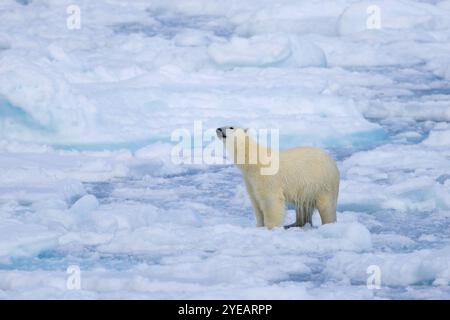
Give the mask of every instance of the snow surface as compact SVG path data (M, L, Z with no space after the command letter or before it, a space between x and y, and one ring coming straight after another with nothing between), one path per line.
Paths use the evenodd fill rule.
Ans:
M130 298L355 299L450 298L450 1L354 1L234 0L124 1L4 0L0 1L0 256L0 298ZM193 131L194 121L202 121L204 129L237 123L252 128L279 128L282 148L300 145L324 146L337 160L342 176L336 224L321 226L317 213L313 218L314 227L270 231L254 227L255 221L239 172L232 165L175 165L171 160L171 133L180 127ZM81 8L81 30L70 30L66 27L67 5L76 3ZM77 264L81 271L81 290L68 290L66 268ZM367 8L374 5L381 9L381 29L367 29ZM381 272L381 289L367 289L368 266L377 265ZM285 223L294 221L294 211L289 209Z

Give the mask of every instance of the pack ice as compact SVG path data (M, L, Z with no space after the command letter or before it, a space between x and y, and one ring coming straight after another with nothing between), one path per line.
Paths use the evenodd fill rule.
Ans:
M69 28L67 19L75 18L67 0L4 0L0 2L0 260L0 298L82 298L126 298L351 299L450 298L450 1L378 0L371 1L217 0L119 0L78 1L80 28ZM322 146L336 158L342 175L337 224L320 226L320 218L315 214L312 228L268 231L254 227L254 217L239 173L232 165L175 165L171 159L171 133L178 128L192 130L195 121L202 121L204 129L238 123L249 128L279 128L281 148L303 145ZM69 266L79 266L81 289L73 290L67 284ZM294 211L287 210L286 224L294 220Z

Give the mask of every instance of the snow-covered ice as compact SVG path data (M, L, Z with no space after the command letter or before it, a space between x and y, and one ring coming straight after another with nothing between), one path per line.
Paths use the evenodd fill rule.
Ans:
M376 0L372 1L216 0L100 0L96 1L34 0L1 0L0 13L0 298L126 298L359 299L450 298L450 1ZM174 164L171 160L171 132L180 128L192 131L195 121L202 121L204 130L234 123L253 128L279 128L281 148L310 144L325 148L337 159L341 177L337 224L321 226L317 213L310 228L266 230L254 227L254 216L239 173L232 165ZM81 291L67 288L67 268L73 264L81 268ZM74 4L80 7L81 29L67 28L68 6ZM380 269L381 289L367 288L368 268L374 265ZM294 210L288 209L286 224L294 220Z

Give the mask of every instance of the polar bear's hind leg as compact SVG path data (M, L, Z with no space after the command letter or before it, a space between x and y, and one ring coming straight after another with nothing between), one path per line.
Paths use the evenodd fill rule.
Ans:
M337 196L329 193L328 194L324 194L318 197L317 202L317 208L319 212L322 222L322 224L332 223L336 222L336 201Z

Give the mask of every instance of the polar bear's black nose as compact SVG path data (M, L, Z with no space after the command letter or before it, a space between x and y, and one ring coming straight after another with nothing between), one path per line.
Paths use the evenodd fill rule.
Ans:
M222 128L217 128L216 131L217 136L220 138L224 138L226 137L225 133Z

